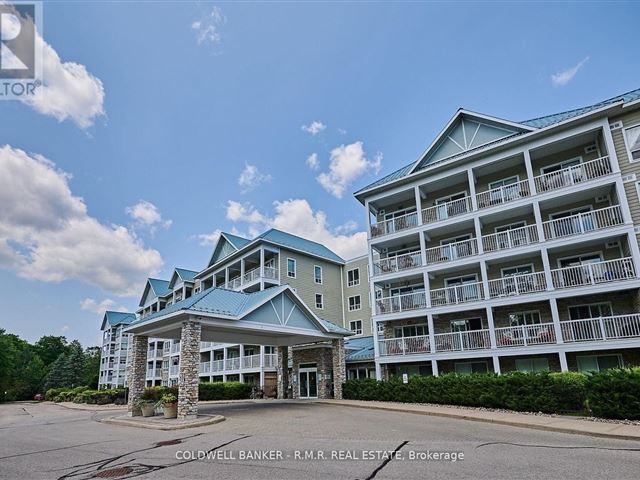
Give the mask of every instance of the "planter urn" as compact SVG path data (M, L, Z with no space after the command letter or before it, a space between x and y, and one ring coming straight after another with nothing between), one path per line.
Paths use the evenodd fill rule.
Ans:
M147 403L149 404L142 404L140 408L141 408L143 418L144 417L151 417L155 415L155 406L151 403Z
M164 418L177 418L177 403L173 403L171 404L167 404L163 405L163 410Z

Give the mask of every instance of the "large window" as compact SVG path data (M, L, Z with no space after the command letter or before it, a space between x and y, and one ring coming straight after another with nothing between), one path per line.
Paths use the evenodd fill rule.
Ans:
M571 320L577 320L612 316L612 311L610 303L593 303L595 304L578 305L569 307L569 316Z
M293 278L297 277L296 276L296 260L294 259L288 258L287 261L287 276Z
M348 369L347 373L348 375L348 379L358 379L371 378L375 379L375 369L371 368L361 367L353 368Z
M540 358L516 358L515 361L516 370L520 372L542 372L549 371L548 359L544 357Z
M347 272L348 280L348 285L349 287L356 286L360 284L360 275L359 268L355 268L355 269L350 270Z
M423 336L428 334L428 329L427 325L409 325L405 326L394 327L394 334L395 338L408 337Z
M316 292L315 297L315 302L316 308L320 309L324 309L323 296L322 294L317 294Z
M640 160L640 125L632 127L625 130L625 140L630 161L632 162Z
M322 284L323 282L323 273L322 268L323 267L315 265L317 266L314 266L314 282L317 284Z
M540 311L523 311L521 312L514 312L509 314L509 321L511 326L532 325L541 323Z
M349 326L351 331L355 334L357 335L361 335L362 333L362 320L355 320L349 322Z
M362 309L361 308L361 297L360 295L356 295L348 298L348 305L349 311L353 311Z
M622 367L622 361L620 355L595 355L591 356L577 356L578 372L601 371L608 369Z
M486 362L455 362L455 373L460 374L483 373L487 373L488 370Z

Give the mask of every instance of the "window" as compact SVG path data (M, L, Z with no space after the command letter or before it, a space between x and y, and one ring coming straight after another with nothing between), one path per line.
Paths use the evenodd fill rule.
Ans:
M297 277L296 276L296 260L294 259L288 258L287 261L287 276L293 278Z
M361 335L363 333L362 330L362 321L360 320L349 321L349 329L357 335Z
M523 275L533 273L533 265L520 265L522 266L511 267L502 269L502 278L507 277L519 275Z
M541 323L540 311L524 311L522 312L515 312L509 314L509 321L511 326L532 325Z
M544 358L532 358L528 359L524 358L516 358L515 361L516 370L520 372L544 372L549 371L548 359L543 357Z
M348 298L348 305L349 311L353 311L362 309L361 308L361 299L360 295L356 295Z
M450 322L451 330L453 332L467 331L482 330L482 318L472 318L470 319L458 320L454 320Z
M625 141L630 162L634 162L640 160L640 125L632 127L625 130Z
M348 280L348 287L356 286L360 284L360 279L359 268L355 268L355 269L350 270L347 272Z
M428 334L428 329L427 325L407 325L407 326L394 327L394 337L397 338L408 337L423 336Z
M314 282L317 284L322 284L323 282L323 273L322 268L323 267L315 265L317 266L314 266Z
M502 187L514 184L520 181L518 176L513 176L507 178L492 182L488 185L489 190L493 190Z
M618 368L622 366L622 362L619 355L595 355L591 356L577 356L578 372L584 372L595 371L597 372L613 368Z
M315 302L316 308L321 309L323 309L323 295L321 294L317 294L316 292L315 297Z
M487 368L487 362L455 362L455 373L460 374L483 373L487 373L488 369Z
M377 330L378 334L383 334L384 332L384 324L382 323L377 323Z
M577 320L612 316L612 311L610 303L595 303L593 304L570 306L569 309L569 316L571 320Z
M375 369L368 368L362 367L358 367L356 368L352 368L348 370L348 379L354 379L375 378Z
M570 159L557 164L552 165L542 168L541 171L544 174L552 173L571 167L579 165L582 163L582 157L575 157L577 158Z

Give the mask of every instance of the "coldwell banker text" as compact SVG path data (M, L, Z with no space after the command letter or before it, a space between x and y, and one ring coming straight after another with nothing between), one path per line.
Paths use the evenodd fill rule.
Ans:
M341 461L378 461L391 460L404 461L415 461L455 462L464 460L465 456L463 451L418 451L412 450L402 451L380 450L295 450L291 451L275 450L219 450L215 451L187 450L178 450L175 455L177 460L241 461L247 460L252 461L283 461L287 460L300 461L316 461L320 460Z

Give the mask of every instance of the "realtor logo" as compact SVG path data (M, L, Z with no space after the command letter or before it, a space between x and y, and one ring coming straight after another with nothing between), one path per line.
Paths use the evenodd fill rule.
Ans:
M37 87L41 85L41 55L43 41L37 36L42 34L40 27L41 21L41 2L14 2L10 3L0 3L0 98L22 98L34 95Z

